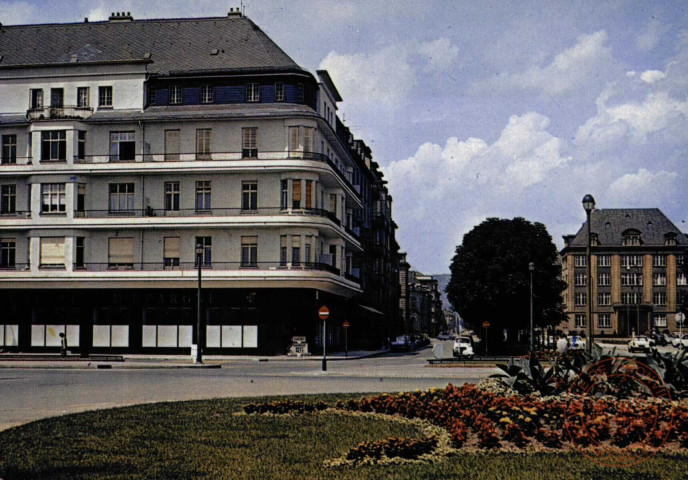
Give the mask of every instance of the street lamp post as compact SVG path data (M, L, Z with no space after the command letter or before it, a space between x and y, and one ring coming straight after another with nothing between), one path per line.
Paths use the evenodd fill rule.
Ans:
M533 352L534 350L534 336L533 313L533 275L535 267L533 262L529 262L530 282L530 351Z
M582 201L583 206L586 212L587 233L586 252L587 300L586 298L587 312L586 321L587 331L586 352L591 355L593 339L592 320L592 289L591 266L591 213L595 207L595 201L591 194L586 194Z
M202 271L202 260L204 251L203 247L200 243L196 245L195 251L198 268L197 304L197 314L196 337L196 352L195 363L202 363L201 338L201 293Z

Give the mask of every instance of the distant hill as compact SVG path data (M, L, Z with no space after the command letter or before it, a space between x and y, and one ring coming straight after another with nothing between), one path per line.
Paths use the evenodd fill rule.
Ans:
M451 308L451 305L448 300L445 290L451 278L451 274L433 274L432 277L438 280L439 288L443 305L443 309Z

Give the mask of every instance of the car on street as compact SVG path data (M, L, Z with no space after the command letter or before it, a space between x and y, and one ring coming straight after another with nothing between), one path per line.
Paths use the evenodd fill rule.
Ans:
M672 340L672 346L678 348L683 349L688 348L688 335L683 335L683 337L677 337Z
M403 336L398 336L395 340L391 342L390 347L391 351L409 351L413 349L413 343L408 335L401 335Z
M657 333L649 335L650 345L651 347L661 346L665 346L669 345L664 335L658 334Z
M568 348L575 350L582 350L586 348L586 339L580 336L574 335L569 337L569 343L570 347Z
M456 338L455 334L454 334L450 332L441 332L437 337L438 340L453 340Z
M472 339L469 337L460 337L455 340L453 348L453 353L454 357L472 359L474 356L474 352Z
M650 338L646 336L635 336L629 341L628 345L628 349L631 353L639 351L646 352L651 351Z

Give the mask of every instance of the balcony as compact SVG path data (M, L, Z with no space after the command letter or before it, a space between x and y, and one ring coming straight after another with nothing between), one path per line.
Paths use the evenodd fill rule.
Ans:
M30 264L28 263L5 262L5 263L0 264L0 271L30 271Z
M276 262L212 262L202 265L202 271L275 271L323 271L340 276L340 270L326 263L310 262L288 263L278 261ZM92 263L74 264L74 272L112 272L121 271L158 272L170 271L195 272L199 266L194 262L179 262L175 265L171 265L167 262L137 262L132 264Z
M245 151L228 152L190 153L153 153L124 155L118 154L89 155L82 157L74 156L74 164L101 164L162 163L193 162L204 161L213 162L246 161L293 160L308 160L328 164L348 188L360 196L360 187L351 183L348 172L342 171L324 154L313 152L263 151L259 150L250 156L244 156Z
M89 107L66 106L35 108L28 110L26 116L28 121L43 120L67 120L72 119L79 120L89 118L93 113L93 109Z
M317 216L327 218L338 226L342 224L331 211L320 209L285 209L278 207L268 207L252 209L230 208L212 208L200 210L192 209L185 209L169 210L149 207L144 209L104 210L92 210L74 211L74 218L106 218L129 217L137 218L150 217L168 217L239 216L243 217L260 216Z

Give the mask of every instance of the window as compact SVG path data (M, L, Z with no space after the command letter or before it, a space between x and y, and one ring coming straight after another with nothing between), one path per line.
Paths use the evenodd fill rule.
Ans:
M7 214L12 214L16 213L16 185L2 185L0 188L0 214L6 215Z
M60 108L64 106L64 89L60 88L51 88L51 102L50 104L51 108Z
M181 104L182 102L182 90L181 86L177 85L174 85L169 88L169 104Z
M659 306L665 306L667 302L667 296L665 292L654 292L653 295L653 304Z
M623 245L626 246L640 246L641 242L640 235L636 233L632 234L628 234L624 235Z
M242 267L257 267L257 255L258 237L254 236L241 236L241 263Z
M672 233L670 233L665 235L665 245L670 246L676 246L677 244L677 239L676 234Z
M40 239L40 266L59 266L64 267L65 263L65 237L44 237Z
M249 128L242 128L242 158L257 158L258 154L257 137L257 128L253 127Z
M586 323L586 315L584 314L576 314L575 317L575 323L574 321L575 328L581 328L585 327Z
M42 109L44 104L43 99L43 89L31 89L30 94L30 110L38 110Z
M288 180L281 180L281 187L280 204L280 208L283 210L288 208Z
M134 258L134 238L130 237L117 237L108 239L108 268L133 268Z
M611 328L611 314L606 313L608 314L598 314L598 327L601 328Z
M117 184L109 184L109 213L114 214L134 214L134 183L119 183Z
M275 85L275 102L283 102L284 100L284 83L282 82L276 82Z
M85 159L86 143L86 131L78 131L77 150L76 158L81 160Z
M305 181L306 185L306 192L305 205L306 209L312 209L313 207L312 203L313 185L313 181L311 180L307 180Z
M640 267L643 265L643 255L623 255L621 258L622 267L631 267L635 266Z
M287 246L288 236L284 235L280 236L280 266L286 266L287 264Z
M653 326L655 327L662 328L666 328L667 326L667 318L665 314L655 314L657 315L653 315Z
M687 277L686 273L678 273L677 276L677 285L682 286L688 285Z
M587 264L586 257L583 255L575 255L574 258L574 266L577 267L585 267Z
M197 159L203 160L207 160L211 159L211 151L212 129L196 129L196 151Z
M163 267L165 270L174 269L178 269L180 264L180 237L165 237L164 240L163 263Z
M299 149L299 127L289 127L289 147L290 157L298 157Z
M598 305L601 306L610 306L611 304L611 293L607 292L599 292L598 295Z
M610 284L610 274L608 273L602 273L598 274L598 285L601 286L609 286Z
M194 248L199 245L203 248L202 261L202 266L206 267L211 266L212 258L212 237L206 236L196 236L195 239L195 243ZM197 268L198 264L198 256L194 253L195 261L194 259L194 264Z
M176 181L166 182L165 183L164 187L165 191L165 197L164 199L165 211L179 211L180 207L180 182Z
M643 283L643 279L642 274L634 273L626 273L621 275L621 286L641 286Z
M113 90L112 86L100 86L99 89L99 107L101 108L105 107L106 108L112 107L113 103L112 104L113 98Z
M180 130L165 130L165 161L180 161Z
M666 267L667 263L667 260L666 255L654 255L653 258L653 266L656 267Z
M292 180L292 208L297 209L301 209L301 198L302 182L299 178L299 180Z
M212 86L208 85L205 85L201 86L201 103L213 103L214 101L214 89Z
M298 83L296 87L297 87L297 102L302 103L304 100L304 86L302 83Z
M17 159L17 135L2 135L2 155L0 161L3 164L15 164Z
M196 181L196 211L211 211L211 181Z
M110 132L110 161L131 161L135 160L135 132L131 131L127 131L123 132Z
M260 102L260 91L258 83L250 83L246 85L246 102Z
M43 131L41 134L41 161L66 161L66 131Z
M598 267L610 267L611 265L611 256L609 255L598 255L597 258L597 263Z
M77 193L76 212L83 214L85 213L86 189L86 184L80 183L77 186Z
M585 306L586 304L587 294L583 292L576 292L574 296L574 304L577 306Z
M303 150L305 153L309 153L313 151L313 130L315 130L311 127L304 127L304 139Z
M41 184L41 213L62 213L66 211L65 192L65 184Z
M90 87L77 87L77 107L85 108L89 107L90 103Z
M292 239L292 265L299 266L301 261L301 237L293 234Z
M156 90L149 86L147 91L148 93L148 99L149 105L157 105L157 103Z
M14 238L2 238L0 241L0 268L6 269L10 269L15 268L16 264L16 242Z
M586 281L587 279L587 275L583 273L576 273L574 279L574 285L577 286L584 286L588 283Z
M246 182L242 182L242 210L257 210L257 181L248 181Z
M653 285L658 286L664 286L667 284L667 280L666 275L665 273L654 273L653 276Z
M304 252L304 260L307 264L308 263L312 261L312 254L313 236L306 236L306 240Z
M85 268L85 237L75 237L75 257L74 266L77 268Z
M641 295L637 292L622 292L622 296L621 294L623 304L639 304L641 300Z
M676 257L676 265L679 266L683 266L685 262L685 255L683 254L677 254Z

